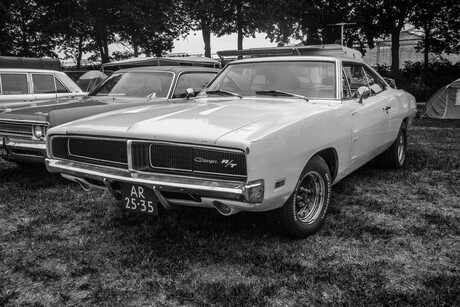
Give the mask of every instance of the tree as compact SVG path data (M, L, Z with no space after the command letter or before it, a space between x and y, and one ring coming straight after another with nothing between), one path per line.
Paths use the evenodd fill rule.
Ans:
M300 9L301 1L285 0L272 0L266 2L267 8L267 22L263 23L260 27L262 31L267 33L267 38L269 38L271 42L276 42L279 46L283 46L289 42L291 38L302 39L304 35L299 35L300 31L299 15L298 13Z
M204 53L205 57L211 57L211 34L212 32L211 25L216 22L216 16L219 11L220 5L220 1L189 0L182 0L182 7L186 13L186 17L185 23L180 34L184 38L189 34L191 30L201 30L203 38L204 46Z
M446 52L447 53L456 53L460 52L460 40L459 36L460 30L460 22L458 18L460 14L460 5L458 1L448 0L420 0L416 6L416 14L411 15L410 22L417 27L423 29L424 33L423 41L419 44L419 48L424 50L424 65L425 71L428 67L429 55L431 51L438 53Z
M248 1L240 0L230 0L221 2L221 8L217 17L218 22L212 25L213 31L219 36L235 33L237 33L237 49L239 50L243 49L243 41L244 37L255 37L255 33L262 27L262 22L266 20L266 17L267 1L261 0Z
M50 0L39 0L42 5L46 6L47 14L49 16L53 16L53 18L49 18L49 26L51 34L55 39L58 47L58 51L64 53L64 59L75 59L77 70L81 68L81 62L84 52L93 52L92 45L92 38L91 40L92 26L88 21L89 17L86 5L86 1L78 0L62 0L58 1Z
M276 41L279 45L283 45L288 42L292 38L299 39L305 44L339 43L341 40L341 28L332 25L339 22L349 22L353 19L352 12L352 8L347 0L338 0L334 1L326 0L315 0L303 1L289 0L285 1L281 0L273 0L268 2L270 15L268 19L272 21L263 28L267 33L271 41ZM353 41L349 41L348 44L353 44ZM353 32L347 30L347 34Z
M357 23L372 43L374 38L382 38L390 36L391 38L391 46L392 61L391 72L393 77L397 77L399 73L399 59L400 37L401 31L413 13L416 5L419 0L406 0L402 1L398 0L379 0L375 1L365 0L357 0L353 2L353 9L357 17Z
M116 9L116 13L118 21L116 24L115 31L118 35L120 40L128 43L132 45L134 57L136 57L141 53L152 55L160 56L167 50L171 50L173 46L173 41L179 34L185 23L185 14L182 7L177 1L169 0L158 1L142 0L126 0L119 3Z
M44 56L57 57L57 55L54 51L56 44L54 37L50 31L49 22L46 9L39 1L29 0L23 1L2 1L1 11L3 9L4 16L1 33L1 37L6 39L2 44L2 51L10 55L29 57L42 57ZM9 43L9 48L3 44ZM4 7L8 4L8 8Z
M0 16L3 16L0 19L0 54L5 55L9 55L13 54L14 49L13 48L13 39L10 32L8 30L9 25L12 23L12 17L13 17L10 13L10 8L12 5L12 0L0 0Z

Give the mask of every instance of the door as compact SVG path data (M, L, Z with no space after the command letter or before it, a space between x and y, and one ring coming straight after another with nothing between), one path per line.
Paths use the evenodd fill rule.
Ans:
M366 163L378 154L386 143L386 139L389 122L389 119L386 108L388 100L384 92L385 86L381 84L376 83L374 78L369 74L368 68L363 64L355 63L344 63L344 72L348 79L354 98L346 103L354 104L351 115L352 127L352 139L350 161L350 171L354 170Z
M53 74L42 74L32 73L32 80L34 95L36 101L51 100L57 100L57 93L55 83L55 79Z

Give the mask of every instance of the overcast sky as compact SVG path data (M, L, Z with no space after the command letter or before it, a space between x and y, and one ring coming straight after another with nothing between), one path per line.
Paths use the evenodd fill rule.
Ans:
M184 39L180 38L174 41L174 47L172 51L174 53L186 53L193 55L204 54L204 44L201 31L196 31L198 32L194 32ZM214 54L218 51L225 50L237 50L237 34L233 34L218 38L215 36L211 36L211 53ZM243 49L254 48L276 46L276 43L272 43L267 39L265 39L266 34L262 33L258 33L255 38L243 38ZM295 43L294 41L290 43Z

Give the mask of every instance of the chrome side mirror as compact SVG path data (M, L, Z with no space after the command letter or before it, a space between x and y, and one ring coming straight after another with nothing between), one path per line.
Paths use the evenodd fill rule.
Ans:
M191 88L187 88L186 90L186 94L185 98L189 99L190 97L194 97L195 95L195 91Z
M362 86L358 88L355 93L356 97L360 98L359 99L359 103L362 103L363 99L365 99L371 96L371 93L368 87L364 86Z

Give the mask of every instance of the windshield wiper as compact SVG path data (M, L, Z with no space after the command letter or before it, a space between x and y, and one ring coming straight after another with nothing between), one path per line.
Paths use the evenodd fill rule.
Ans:
M221 90L210 90L212 91L207 91L204 93L209 94L215 94L225 96L235 96L241 99L242 99L242 95L240 95L240 94L227 91Z
M305 96L287 92L283 91L275 90L267 90L265 91L256 91L255 93L258 95L262 95L281 96L286 96L299 98L304 99L307 101L309 101L310 100L306 97Z

